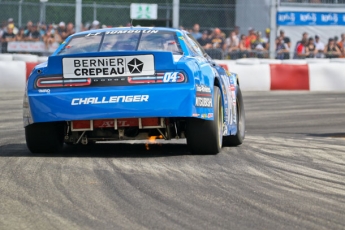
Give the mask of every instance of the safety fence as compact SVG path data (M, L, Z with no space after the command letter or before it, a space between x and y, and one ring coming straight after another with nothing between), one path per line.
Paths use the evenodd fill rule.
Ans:
M25 26L28 21L48 23L53 23L57 24L62 21L67 22L75 22L75 11L76 7L75 0L50 0L47 2L30 1L26 0L12 1L0 1L1 12L0 17L0 21L7 21L8 18L13 18L16 23L19 27ZM186 28L192 28L195 23L199 23L202 30L217 27L227 32L233 29L235 25L235 0L224 1L222 0L202 0L197 3L188 3L196 1L180 0L180 19L179 24ZM94 20L98 20L102 25L113 26L125 26L131 21L130 16L130 5L133 1L120 0L107 2L103 1L84 1L82 5L82 19L84 26L90 25ZM159 26L172 26L172 0L146 0L145 3L153 3L158 4L158 19L154 21L144 20L134 21L135 24L139 24L143 26L148 26L152 25Z

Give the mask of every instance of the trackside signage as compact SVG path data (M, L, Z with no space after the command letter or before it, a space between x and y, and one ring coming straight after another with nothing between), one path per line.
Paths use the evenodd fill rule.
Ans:
M118 56L104 57L82 58L63 58L63 78L83 78L90 77L94 78L103 77L114 77L131 76L150 75L154 75L154 59L153 55L142 55L138 56Z

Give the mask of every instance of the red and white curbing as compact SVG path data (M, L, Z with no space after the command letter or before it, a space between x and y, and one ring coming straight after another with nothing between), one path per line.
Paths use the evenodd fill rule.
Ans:
M248 59L246 60L242 59L237 61L225 60L217 60L216 62L230 71L238 74L240 78L241 89L248 91L259 91L282 90L298 90L321 91L338 91L345 92L345 59L320 59L298 60L288 60L282 62L278 60L267 60L261 61L257 59Z
M345 59L318 59L296 60L287 60L283 61L268 59L249 59L229 60L216 60L216 62L228 70L239 74L241 87L242 91L259 91L282 90L298 90L321 91L340 91L345 92ZM47 60L47 57L38 57L34 55L14 55L0 54L0 89L9 89L24 90L26 79L36 65Z

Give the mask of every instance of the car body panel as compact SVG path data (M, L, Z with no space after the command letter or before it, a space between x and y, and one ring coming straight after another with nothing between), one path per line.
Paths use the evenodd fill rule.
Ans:
M213 86L217 85L220 89L222 97L224 116L223 135L235 135L237 131L236 118L236 91L239 86L237 75L228 72L216 64L208 57L202 56L189 40L187 32L173 29L160 28L154 30L175 32L184 54L176 54L164 51L121 51L68 54L60 55L61 50L75 35L69 37L46 62L36 66L29 77L24 101L24 126L38 122L45 122L106 119L131 118L160 117L165 118L195 118L207 120L213 120ZM37 88L38 79L52 79L56 77L64 79L64 60L75 58L80 59L102 57L124 57L135 56L138 60L146 55L153 55L155 74L161 73L166 77L182 73L187 79L183 82L161 82L163 83L128 85L129 76L112 77L111 81L123 79L124 84L86 87L49 87ZM145 30L149 31L153 28L113 28L81 33L77 36L112 31L119 31L135 29L141 31ZM100 81L110 81L109 78L99 77ZM96 77L89 77L94 81ZM142 73L138 73L139 78Z

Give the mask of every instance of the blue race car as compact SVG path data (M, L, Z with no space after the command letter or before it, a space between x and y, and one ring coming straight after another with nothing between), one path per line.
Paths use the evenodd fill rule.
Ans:
M81 32L71 35L46 62L36 66L33 70L28 79L23 106L23 116L27 147L32 153L49 153L59 151L66 144L86 144L98 141L131 140L145 140L151 137L169 140L173 138L186 138L189 149L193 154L218 154L223 146L237 146L243 142L245 134L245 117L243 101L237 75L226 71L212 60L193 37L186 31L164 28L122 27Z

